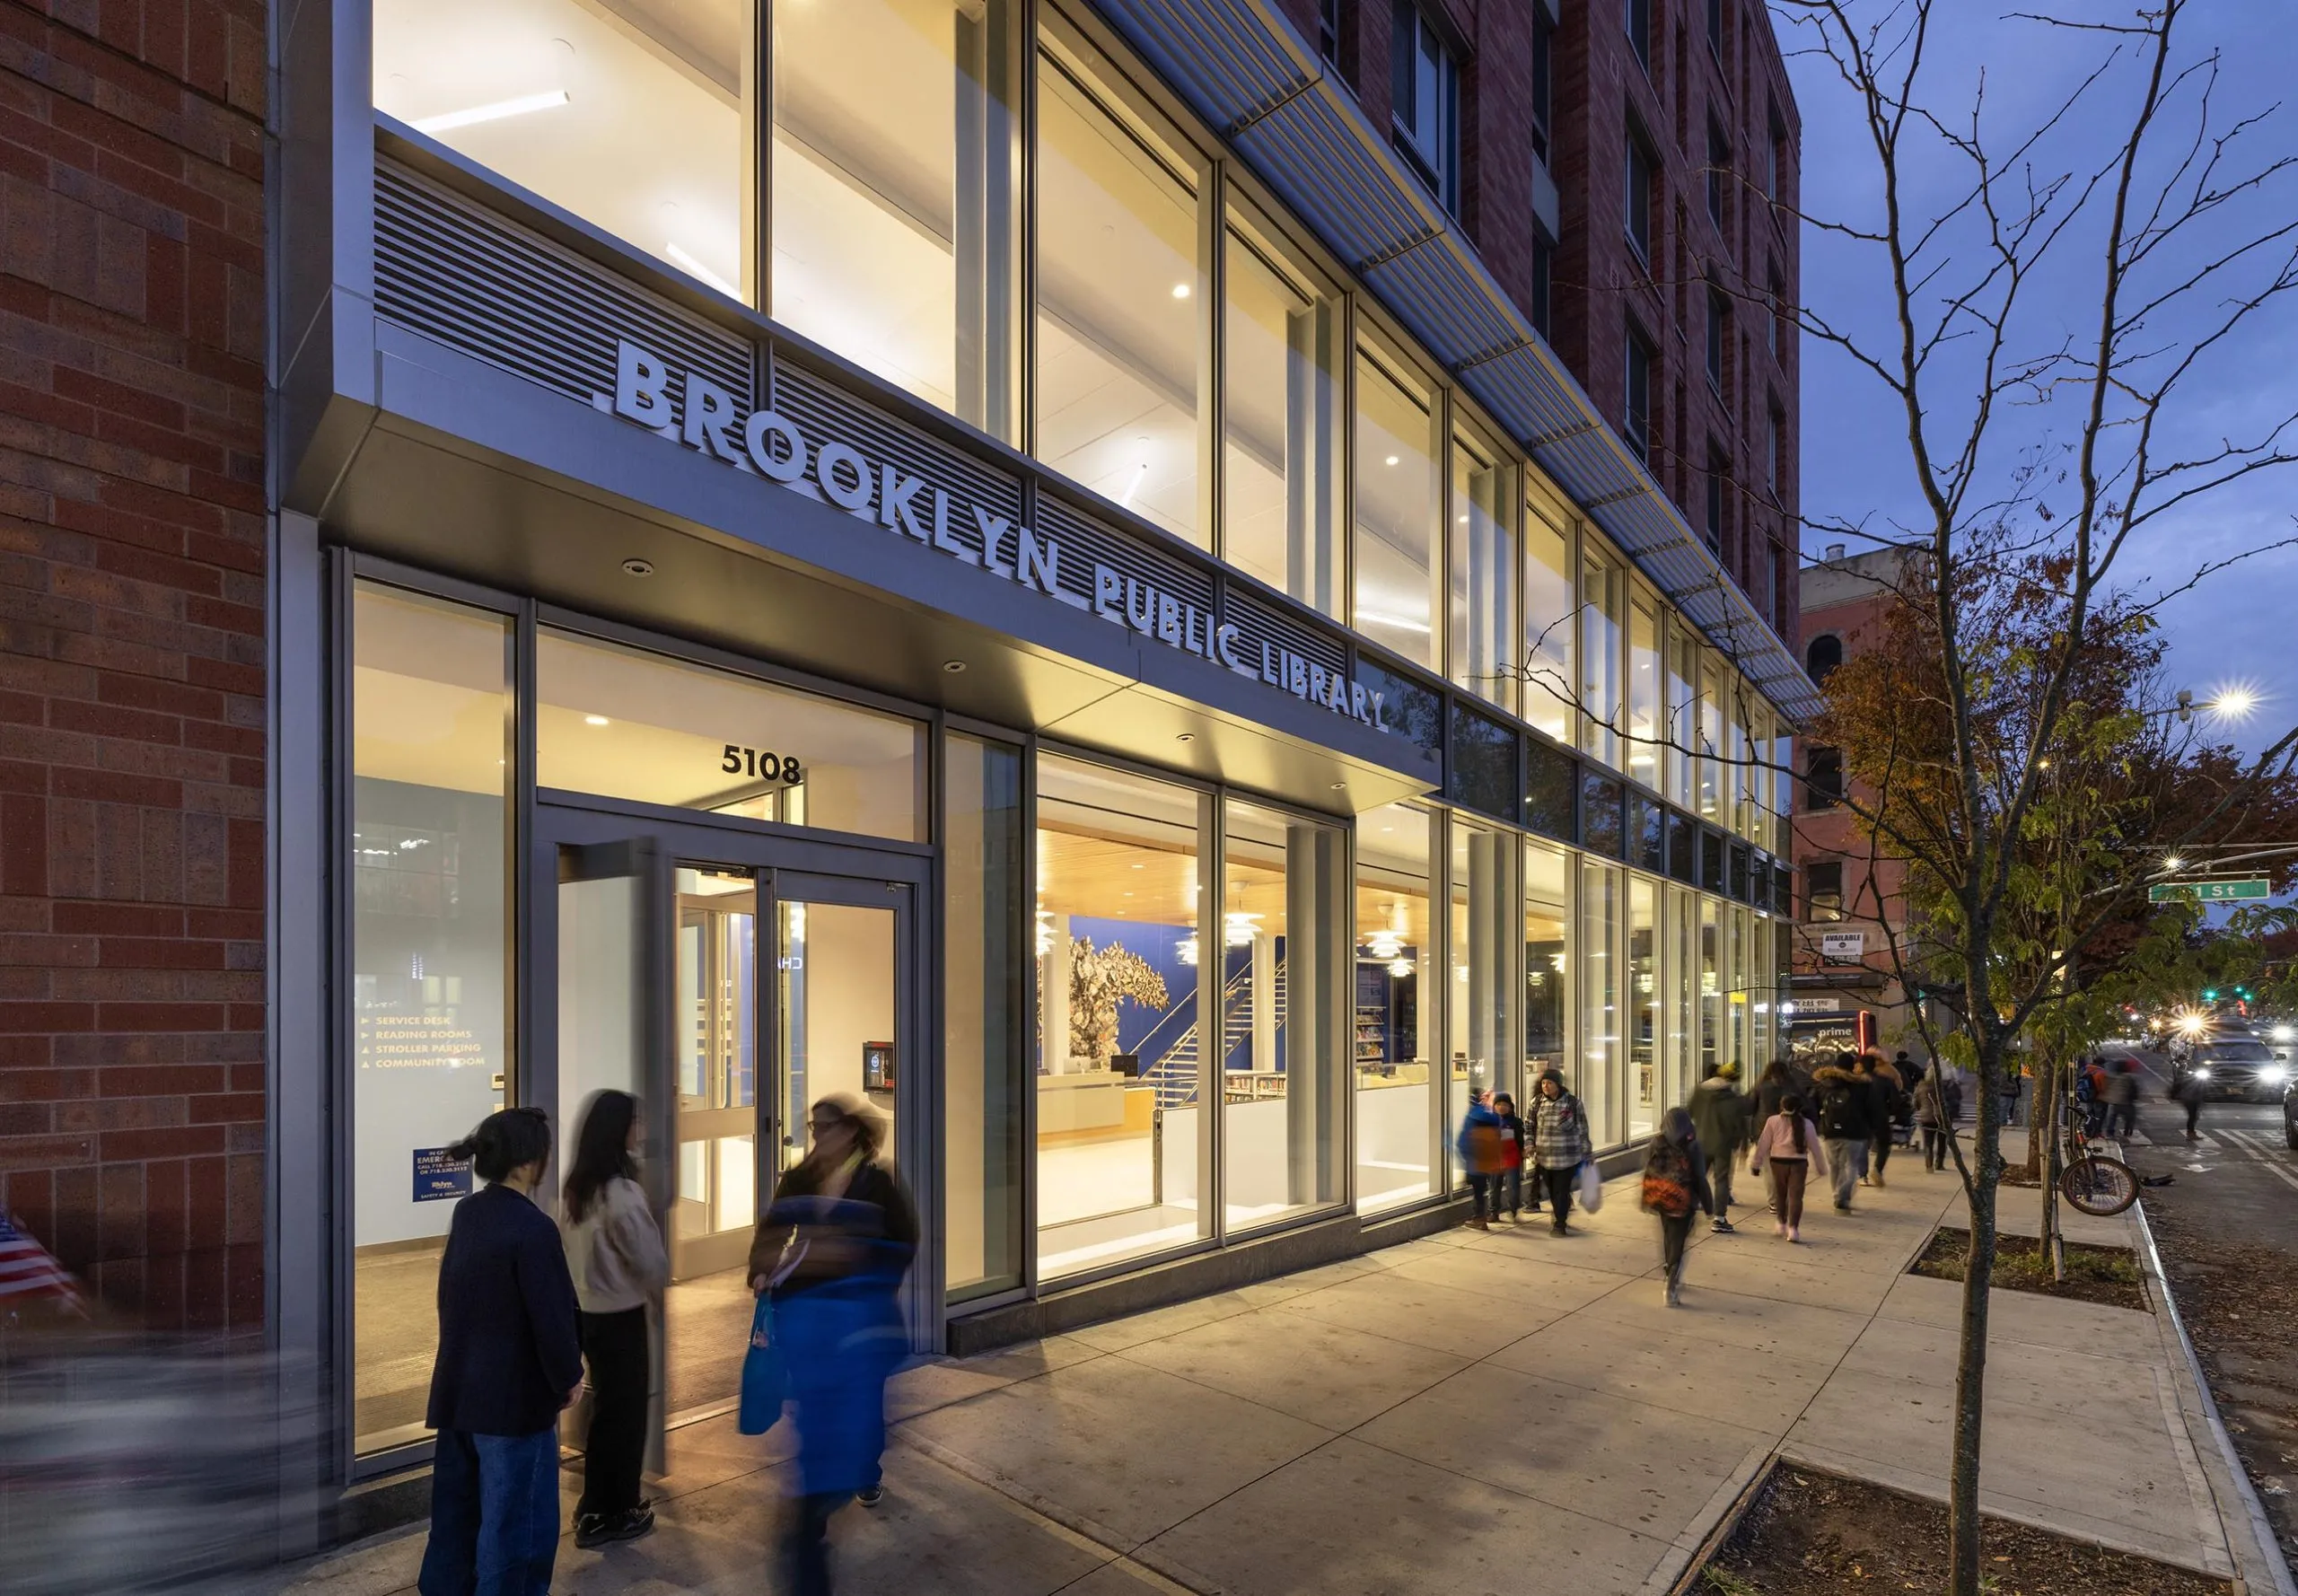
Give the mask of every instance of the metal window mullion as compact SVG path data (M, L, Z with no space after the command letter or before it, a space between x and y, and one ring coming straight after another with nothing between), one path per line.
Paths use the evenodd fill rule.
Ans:
M1199 1100L1208 1121L1198 1133L1198 1192L1210 1217L1209 1238L1218 1246L1227 1240L1224 1155L1225 1145L1225 1095L1222 1088L1225 1065L1225 1015L1223 1006L1225 981L1225 797L1222 788L1203 791L1199 797L1199 867L1198 956Z

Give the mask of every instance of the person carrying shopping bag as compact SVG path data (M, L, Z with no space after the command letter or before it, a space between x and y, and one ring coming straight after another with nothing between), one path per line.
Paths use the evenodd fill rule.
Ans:
M1694 1221L1700 1210L1711 1211L1708 1164L1688 1110L1679 1107L1667 1109L1661 1130L1648 1144L1643 1171L1642 1206L1660 1219L1664 1276L1664 1303L1670 1307L1679 1307L1686 1250Z
M1806 1183L1814 1165L1823 1178L1829 1173L1829 1156L1817 1126L1807 1118L1801 1095L1790 1094L1783 1100L1781 1111L1766 1122L1758 1136L1750 1160L1750 1175L1767 1175L1776 1217L1775 1232L1792 1242L1800 1242L1800 1228Z
M637 1176L636 1152L641 1144L637 1099L627 1092L609 1090L596 1093L583 1109L572 1167L564 1182L563 1241L580 1309L580 1329L592 1400L585 1445L584 1486L575 1511L575 1543L579 1548L639 1538L653 1529L654 1513L639 1489L646 1440L651 1366L648 1304L669 1279L670 1267L663 1240Z
M1566 1089L1561 1073L1551 1067L1539 1074L1533 1121L1533 1151L1535 1166L1550 1206L1552 1234L1569 1234L1568 1219L1578 1168L1592 1153L1585 1112L1579 1100Z

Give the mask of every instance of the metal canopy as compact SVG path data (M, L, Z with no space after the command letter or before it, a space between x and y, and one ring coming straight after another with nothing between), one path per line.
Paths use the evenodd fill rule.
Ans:
M1099 9L1289 205L1541 467L1779 711L1800 724L1817 715L1823 701L1798 660L1755 609L1488 271L1453 221L1402 167L1345 85L1328 77L1323 62L1268 0L1094 0Z

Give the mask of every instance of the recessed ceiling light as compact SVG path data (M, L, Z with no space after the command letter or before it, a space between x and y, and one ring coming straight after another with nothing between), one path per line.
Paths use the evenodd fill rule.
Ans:
M1182 743L1193 742L1196 739L1196 733L1185 732L1177 735L1176 741Z
M594 714L584 715L584 723L589 726L599 727L604 727L611 724L609 717Z
M1385 462L1386 466L1394 467L1399 463L1399 457L1396 455L1386 456Z
M1330 785L1330 790L1337 792L1345 791L1346 784L1343 782L1335 782Z
M1174 285L1171 290L1171 297L1176 300L1186 300L1191 296L1192 291L1191 285L1186 282Z
M624 560L621 564L621 569L627 574L636 577L647 577L653 574L654 568L651 561L643 558L634 557Z
M569 103L569 94L562 88L478 105L415 120L411 125L418 131L434 136L461 127L561 107Z
M942 668L944 672L954 674L962 672L968 669L968 662L961 660L950 660L943 662Z

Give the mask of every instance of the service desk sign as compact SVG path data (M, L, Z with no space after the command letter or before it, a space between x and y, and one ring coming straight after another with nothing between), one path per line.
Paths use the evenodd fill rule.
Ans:
M1098 562L1064 566L1060 545L885 462L873 462L843 441L809 438L794 423L768 409L742 414L732 394L692 371L678 373L657 355L626 340L618 340L612 413L672 442L851 514L879 528L1182 652L1191 653L1384 732L1384 697L1310 659L1267 643L1249 645L1235 625L1221 623L1194 604ZM596 395L594 408L610 408L609 396Z
M1822 933L1821 937L1821 951L1823 958L1833 960L1859 960L1864 957L1864 931Z

